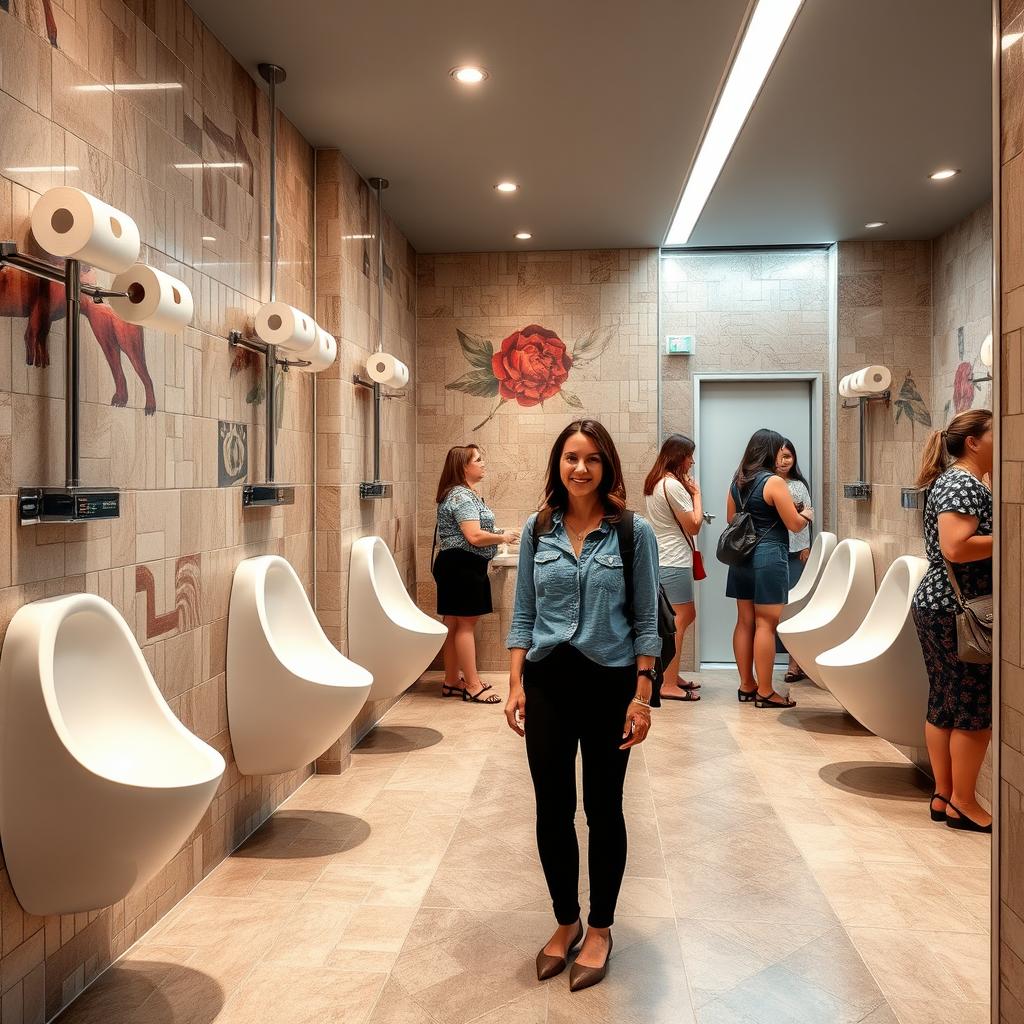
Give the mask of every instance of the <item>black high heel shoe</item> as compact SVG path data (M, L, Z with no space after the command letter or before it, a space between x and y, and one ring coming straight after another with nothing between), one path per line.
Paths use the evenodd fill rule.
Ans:
M946 814L945 810L936 810L932 807L932 803L936 800L940 800L948 806L949 800L937 792L934 792L929 802L929 808L931 820L937 822L942 822L947 820Z
M963 812L949 801L947 801L947 808L950 808L957 813L958 817L953 818L946 814L946 823L947 827L959 830L988 834L992 833L992 823L984 826L966 816Z

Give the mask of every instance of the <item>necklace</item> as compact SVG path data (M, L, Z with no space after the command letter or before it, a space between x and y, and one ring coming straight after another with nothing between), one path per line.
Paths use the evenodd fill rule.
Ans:
M569 530L570 534L574 537L577 542L581 542L604 518L602 513L596 520L586 523L583 529L578 531L570 524L567 517L563 517L563 522Z

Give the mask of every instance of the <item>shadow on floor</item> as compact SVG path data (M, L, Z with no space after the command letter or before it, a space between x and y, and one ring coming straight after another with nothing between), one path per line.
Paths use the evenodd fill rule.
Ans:
M410 726L384 726L378 725L353 749L357 753L372 753L388 754L408 752L427 748L440 742L443 738L443 734L433 728Z
M180 964L157 961L133 960L116 964L108 970L70 1006L54 1020L54 1024L119 1024L144 1019L147 1024L212 1024L220 1014L225 1002L225 994L220 984L210 976Z
M819 771L819 777L828 784L842 791L861 795L879 797L895 800L918 800L932 792L931 781L926 774L913 764L871 761L857 762L837 762L823 766Z
M371 831L369 823L356 816L327 810L298 810L280 809L231 854L236 858L294 859L340 853L356 848L369 838Z
M779 723L791 728L800 728L808 732L829 735L844 735L854 737L869 736L873 735L844 710L826 711L811 708L801 709L799 705L795 708L779 716ZM796 695L794 699L800 699Z

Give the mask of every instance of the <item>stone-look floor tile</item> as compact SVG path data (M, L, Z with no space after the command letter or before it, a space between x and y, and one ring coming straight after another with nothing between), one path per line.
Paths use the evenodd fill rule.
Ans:
M988 840L921 823L922 799L890 750L866 736L820 691L801 693L801 715L791 722L741 713L725 675L720 694L708 676L700 720L673 706L663 712L664 727L632 756L623 799L631 846L615 924L615 952L604 984L570 995L565 977L538 986L533 959L555 924L536 849L534 804L522 743L503 724L436 698L436 686L416 687L388 712L378 738L362 743L343 775L313 777L237 851L164 918L116 969L73 1007L72 1024L246 1024L251 1021L395 1024L651 1024L699 1021L703 1024L981 1024L987 999ZM576 821L581 857L580 896L585 917L589 890L587 827L581 806Z
M228 1000L217 1020L218 1024L261 1024L269 1020L277 1024L356 1024L367 1020L386 980L386 975L353 972L322 967L304 967L268 963L257 966L239 991Z
M821 1024L858 1024L865 1014L861 1008L844 1002L825 990L778 965L765 969L701 1008L697 1018L700 1024Z
M357 908L342 902L320 902L304 901L286 921L277 933L273 944L265 955L265 961L275 963L308 966L323 964L337 945L339 937L350 921Z

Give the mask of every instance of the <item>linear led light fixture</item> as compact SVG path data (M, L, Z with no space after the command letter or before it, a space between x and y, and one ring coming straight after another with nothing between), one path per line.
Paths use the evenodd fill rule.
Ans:
M687 243L726 161L804 0L758 0L688 177L664 245L683 245Z
M176 82L159 82L157 83L112 83L79 85L74 87L75 91L84 92L104 92L108 91L119 92L133 92L183 90L183 84Z
M201 162L177 163L173 165L176 169L183 170L224 169L233 169L242 168L246 165L241 162Z

